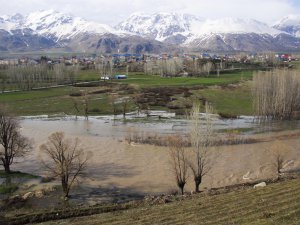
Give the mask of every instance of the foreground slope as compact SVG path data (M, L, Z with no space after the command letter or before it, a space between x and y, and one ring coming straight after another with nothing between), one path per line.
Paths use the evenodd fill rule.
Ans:
M84 217L52 222L48 222L47 224L131 224L214 224L273 224L300 224L300 179L286 181L270 185L261 189L249 189L230 192L225 194L210 196L199 195L186 200L176 202L162 205L149 206L133 209Z

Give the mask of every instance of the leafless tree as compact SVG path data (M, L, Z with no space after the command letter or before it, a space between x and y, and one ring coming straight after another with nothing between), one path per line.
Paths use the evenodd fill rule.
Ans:
M79 69L77 65L67 66L63 63L51 65L43 64L33 64L11 65L7 65L2 72L6 75L5 79L5 83L2 83L1 86L15 90L17 89L22 90L30 90L34 88L43 87L47 87L53 85L70 83L68 84L74 84L76 79L77 74Z
M77 100L73 99L73 105L75 112L75 119L77 120L78 115L80 111L79 109L78 102Z
M69 194L72 187L77 178L79 178L84 172L86 168L89 159L91 155L85 153L83 149L80 145L80 142L78 138L73 139L73 140L65 138L65 134L62 132L57 132L52 134L48 137L48 141L40 146L41 152L45 155L46 159L42 157L42 163L52 175L53 177L57 177L60 179L62 187L64 193L64 197L69 197Z
M288 153L292 150L289 146L285 144L281 141L275 141L273 145L271 146L269 150L269 154L271 159L271 165L274 169L278 179L280 176L284 167L284 163L286 162Z
M184 144L184 140L181 136L177 135L173 135L173 136L168 137L168 141L169 151L170 161L172 169L176 182L177 185L180 190L182 195L184 194L184 188L187 181L188 175L188 158L186 150Z
M158 67L160 71L161 76L176 76L181 72L183 71L183 60L179 58L172 58L170 59L163 59L159 61Z
M122 108L123 118L125 119L126 118L126 114L128 109L128 104L129 106L130 101L129 97L125 97L124 99L123 97L122 104L121 102Z
M274 155L274 163L273 163L276 169L277 174L277 178L279 178L284 165L284 157L283 155L279 153L279 154Z
M300 77L298 73L294 71L288 70L283 70L277 69L272 71L266 72L259 72L255 74L253 79L254 81L253 89L254 103L254 108L257 116L260 120L271 119L292 119L293 113L300 110Z
M141 101L143 98L143 94L141 93L136 93L134 94L132 99L137 108L137 114L141 114L140 113L143 107L143 103L141 103Z
M4 92L6 89L8 85L7 84L9 80L7 75L6 72L7 72L6 69L7 71L6 67L4 67L2 68L1 66L0 71L0 86L1 92Z
M84 111L85 119L88 120L89 112L89 100L87 95L89 94L86 92L85 93L83 101Z
M213 67L213 63L211 61L207 61L203 66L204 71L208 74L206 75L209 76L211 71Z
M10 167L12 163L13 163L15 158L22 157L24 157L31 149L32 148L31 141L27 138L21 135L19 122L16 118L9 116L4 112L0 110L0 160L1 160L0 164L3 165L6 173L10 173Z
M95 66L95 69L99 72L100 78L103 77L109 77L111 79L113 78L113 74L114 72L113 68L114 64L112 58L106 58L102 57L100 58L101 57L97 58ZM105 79L104 80L105 82Z
M161 63L156 60L150 60L152 61L148 61L144 62L144 73L147 75L159 75L161 72L161 67L160 69Z
M108 100L109 100L109 104L111 107L112 112L114 116L115 119L116 114L117 116L118 110L118 103L117 105L118 98L118 94L110 94Z
M189 166L192 171L195 184L195 192L199 192L199 187L202 182L203 177L209 172L210 168L208 157L209 153L209 148L213 143L213 126L211 120L212 107L207 103L206 106L206 110L205 117L203 121L201 121L200 116L200 103L195 102L192 109L190 113L191 126L190 135L190 139L192 147L192 152L191 157L189 161Z

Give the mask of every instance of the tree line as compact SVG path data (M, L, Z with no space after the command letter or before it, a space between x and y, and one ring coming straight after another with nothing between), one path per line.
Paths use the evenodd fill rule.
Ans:
M229 68L227 64L223 61L219 60L201 59L190 59L174 58L167 59L153 60L144 62L144 68L143 72L150 75L171 76L208 76L212 73L219 75L225 69Z
M3 93L5 91L16 90L31 90L34 88L48 87L57 85L68 84L75 84L77 73L78 75L79 66L77 65L65 66L67 65L61 63L59 64L55 64L51 65L45 64L30 65L32 64L24 65L8 65L0 69L0 78L1 82L0 85L0 89Z
M275 69L275 70L263 72L258 72L254 74L253 81L253 87L254 107L255 113L258 119L262 120L271 119L278 119L282 120L287 119L292 119L295 115L295 113L300 111L300 77L297 71L285 69Z

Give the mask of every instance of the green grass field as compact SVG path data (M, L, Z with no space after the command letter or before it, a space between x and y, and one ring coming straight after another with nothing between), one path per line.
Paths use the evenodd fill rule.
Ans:
M243 72L238 72L227 74L222 74L218 78L215 74L208 77L178 77L170 78L162 77L155 75L147 75L140 73L133 73L129 74L128 79L116 81L116 82L134 85L138 87L147 87L170 86L177 86L190 87L200 85L204 86L217 85L222 85L234 83L247 79L251 79L253 72L251 71L241 71Z
M21 116L34 115L40 115L45 114L49 115L62 113L69 114L75 114L74 102L75 100L79 102L79 107L80 111L79 115L83 115L83 97L71 97L70 95L72 92L89 90L88 91L94 90L90 88L84 88L64 87L62 88L53 88L49 89L32 91L24 92L19 92L0 94L0 102L8 107L10 111L17 115ZM108 98L107 94L96 94L92 95L88 95L89 103L89 108L91 111L95 111L99 114L110 114L111 110L108 102Z
M119 211L90 216L69 219L65 220L49 222L44 224L79 224L91 225L102 224L118 224L122 225L141 224L170 224L174 225L185 224L198 224L213 225L230 224L265 225L263 224L276 225L300 224L300 180L287 181L270 185L261 189L250 189L231 192L230 193L204 197L200 195L189 199L162 205L146 206L123 211Z
M229 115L252 115L253 113L252 95L251 90L251 82L247 82L237 88L212 88L195 91L196 96L205 98L212 102L215 109L217 113L221 113Z
M4 104L16 115L22 116L47 114L49 115L62 113L75 115L74 100L79 101L80 115L83 115L82 97L70 97L71 92L92 92L105 88L104 87L63 87L29 91L6 93L0 94L0 104ZM224 85L247 80L252 78L252 72L247 71L245 72L239 72L231 74L224 74L219 77L213 76L209 77L189 78L177 77L179 78L165 78L158 76L154 76L135 73L131 73L127 80L114 80L113 83L121 85L124 84L130 85L136 89L158 87L188 87L203 86L210 87L214 85ZM251 114L251 89L246 87L240 88L241 87L231 90L215 88L208 88L201 90L196 94L200 97L205 97L214 104L218 112L240 115L247 115ZM88 94L89 104L89 109L92 114L111 114L112 110L108 100L109 93L103 93L99 94ZM90 71L86 71L77 78L78 81L84 81L88 80L92 81L98 79L98 75ZM132 102L129 106L129 110L135 110L135 106ZM123 97L129 95L125 93ZM159 108L163 110L168 108Z

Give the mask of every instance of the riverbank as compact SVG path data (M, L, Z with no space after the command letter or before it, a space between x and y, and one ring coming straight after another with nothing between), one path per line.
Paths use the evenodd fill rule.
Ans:
M34 139L34 151L20 162L13 165L12 169L43 176L48 176L39 160L40 156L39 146L46 141L48 136L55 131L64 131L68 137L79 137L86 151L91 151L93 155L88 167L87 175L73 191L75 203L96 204L106 202L116 202L152 194L170 193L177 189L170 168L167 147L137 144L129 144L123 139L127 129L103 122L104 127L94 121L56 120L50 121L28 120L21 122L23 134ZM276 177L277 173L274 164L275 151L279 146L285 154L284 165L284 170L295 170L300 168L298 146L300 146L299 129L294 130L256 134L252 136L264 140L258 143L218 146L211 148L209 158L212 164L209 175L205 177L201 186L202 190L225 186L252 181ZM193 182L190 175L186 191L193 191Z
M299 174L291 174L279 179L266 181L268 186L257 189L253 189L253 184L249 183L245 184L226 187L195 194L175 195L147 196L142 200L119 204L113 204L101 205L90 207L66 207L60 210L56 209L45 211L35 211L17 214L7 213L1 218L3 224L22 224L42 222L45 224L106 224L118 223L127 224L166 224L181 224L186 223L187 216L191 224L216 224L221 223L256 224L289 224L290 221L297 222L300 218L298 213L299 205L298 197L299 195ZM226 201L226 206L223 205Z

